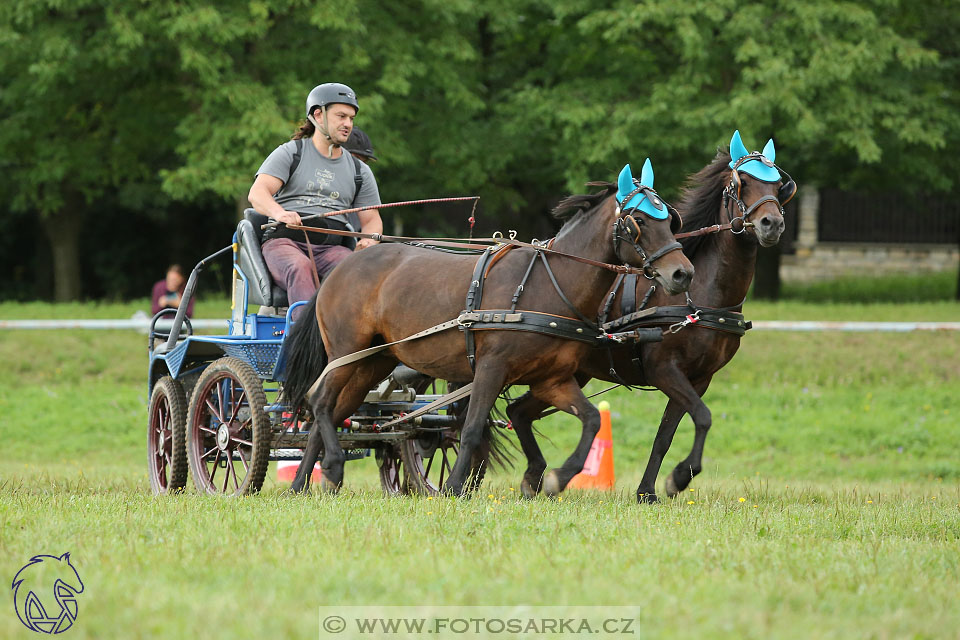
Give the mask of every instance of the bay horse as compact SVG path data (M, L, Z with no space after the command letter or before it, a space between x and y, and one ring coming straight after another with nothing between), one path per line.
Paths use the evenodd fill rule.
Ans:
M407 244L382 243L349 256L330 273L288 338L287 378L282 397L291 406L309 406L314 420L303 457L290 490L297 492L307 489L310 471L323 450L321 489L335 493L342 485L344 456L335 429L359 407L369 390L400 362L431 377L457 383L474 382L461 435L460 452L443 489L454 496L463 494L474 454L484 445L483 432L490 412L501 390L509 384L529 384L533 396L581 419L584 430L577 448L560 469L556 493L582 468L599 425L599 412L585 397L573 376L590 347L582 342L524 330L473 330L475 368L471 368L465 336L459 330L445 330L394 345L369 357L330 369L318 379L328 362L377 345L387 345L456 318L463 312L468 290L483 280L482 300L473 301L481 309L511 309L512 299L522 293L520 311L571 321L570 316L592 316L615 277L614 271L524 246L504 251L495 264L486 268L486 277L476 276L477 256L450 253ZM648 161L638 185L625 166L628 197L621 208L617 201L624 196L614 184L599 194L569 197L558 205L555 216L566 220L549 249L601 263L625 264L644 269L666 290L676 293L687 290L694 270L673 236L677 221L652 190L653 176Z
M796 184L774 164L775 150L772 139L761 152L748 153L737 131L728 149L719 149L713 162L688 179L678 206L687 230L715 225L734 224L732 230L681 239L685 253L695 265L697 275L684 298L658 288L650 296L648 283L636 282L633 300L642 300L650 306L695 304L697 308L730 311L742 307L754 274L758 246L768 247L777 244L784 228L783 207L796 192ZM706 324L688 324L674 334L664 330L663 341L591 351L582 361L576 378L583 386L592 378L629 385L651 385L662 391L668 399L641 483L636 492L640 503L657 502L655 483L662 461L670 446L681 418L688 412L695 425L694 444L689 454L665 480L665 494L672 497L683 491L701 470L704 443L712 422L711 413L702 398L715 374L735 356L742 334L704 328ZM507 412L528 462L520 488L527 498L539 492L546 463L534 436L532 424L549 405L529 392L508 405ZM626 293L621 288L613 302L612 318L620 317Z

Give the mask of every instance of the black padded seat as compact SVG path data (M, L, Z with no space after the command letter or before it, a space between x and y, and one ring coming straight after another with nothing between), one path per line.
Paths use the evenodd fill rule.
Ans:
M244 218L237 226L238 255L237 261L241 270L247 278L249 286L248 303L277 308L288 307L287 292L273 282L266 264L263 258L260 244L262 235L261 226L269 221L268 217L258 213L253 209L245 209Z

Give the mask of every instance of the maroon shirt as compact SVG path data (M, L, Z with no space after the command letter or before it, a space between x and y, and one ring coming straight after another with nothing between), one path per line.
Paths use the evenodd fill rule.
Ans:
M151 314L154 315L165 307L158 304L158 299L162 296L170 295L174 293L167 289L165 279L162 279L153 286L151 297ZM187 307L186 317L192 317L195 297L192 297ZM185 287L185 283L178 292L182 297Z

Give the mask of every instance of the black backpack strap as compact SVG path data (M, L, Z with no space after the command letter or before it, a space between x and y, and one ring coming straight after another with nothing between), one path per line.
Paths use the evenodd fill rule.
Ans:
M289 172L287 181L287 184L300 164L303 147L303 138L299 138L295 140L296 149L294 153Z
M351 205L355 204L363 183L363 177L361 171L360 161L351 153L350 155L354 163L355 174L354 179L356 188L354 197L352 201Z

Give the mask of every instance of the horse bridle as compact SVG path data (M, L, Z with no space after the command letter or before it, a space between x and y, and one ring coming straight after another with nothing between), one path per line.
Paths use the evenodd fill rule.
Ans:
M730 231L735 234L742 234L750 224L748 219L760 206L767 202L774 202L778 206L780 213L784 215L784 207L795 195L797 191L797 185L789 174L758 151L744 156L737 160L732 170L731 179L723 191L723 206L729 217ZM783 183L778 190L777 196L769 195L762 196L748 207L744 203L740 197L742 183L739 174L740 166L752 160L757 160L767 166L776 168L780 175ZM741 215L733 218L730 208L730 203L736 203ZM738 220L740 222L739 230L735 224Z
M655 262L670 252L682 249L682 245L675 240L666 244L648 256L639 243L641 235L641 223L631 214L639 209L639 205L624 210L619 203L616 208L617 217L613 226L613 240L615 253L618 258L625 262L620 254L620 245L622 241L626 240L643 260L642 268L645 277L651 280L656 278L659 274L654 265ZM670 224L672 233L677 233L682 227L682 219L678 211L659 197L654 189L641 185L634 178L635 189L623 198L622 202L629 203L633 197L642 193L655 204L663 203L668 209L671 219Z

